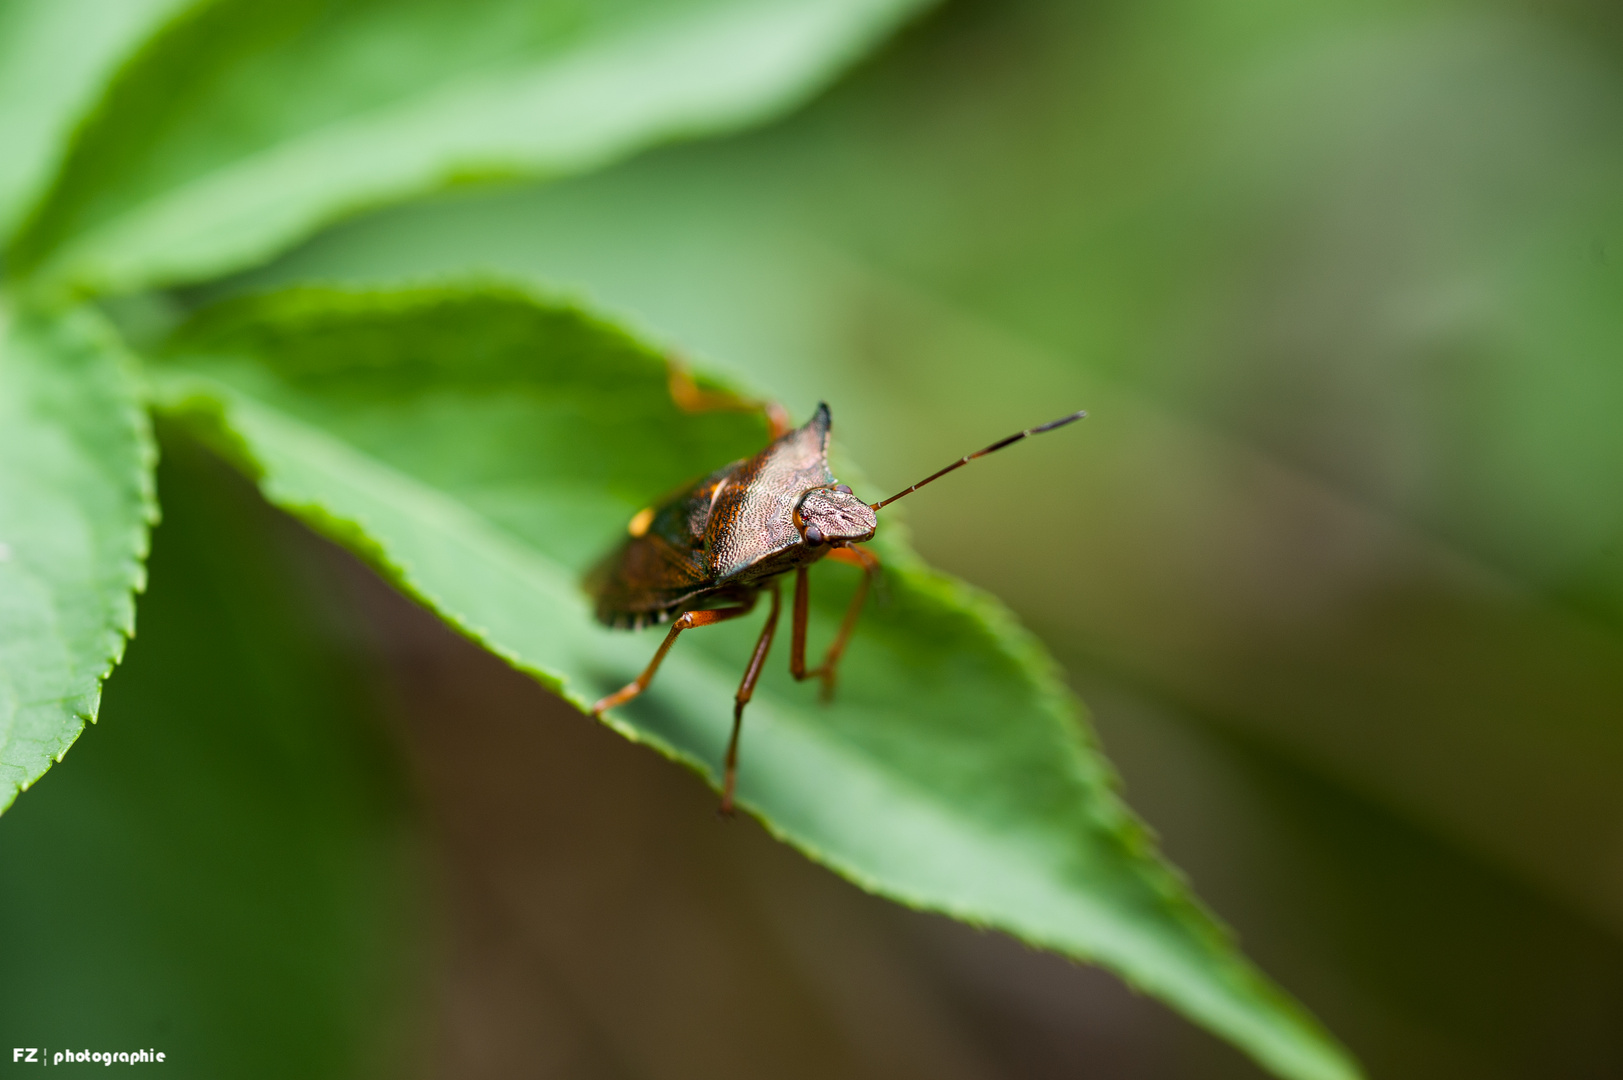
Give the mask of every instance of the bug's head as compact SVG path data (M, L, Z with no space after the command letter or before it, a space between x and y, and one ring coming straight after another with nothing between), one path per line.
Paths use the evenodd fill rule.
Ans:
M813 546L826 543L850 543L867 541L873 537L877 521L876 511L852 493L850 488L843 484L827 488L815 488L805 494L796 510L796 523L806 543Z

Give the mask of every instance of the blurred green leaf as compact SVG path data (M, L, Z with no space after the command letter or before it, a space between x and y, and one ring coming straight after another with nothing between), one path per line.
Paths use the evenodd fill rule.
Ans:
M683 415L669 399L663 359L618 331L573 311L494 289L421 289L383 294L301 290L225 303L182 329L154 376L163 409L259 479L266 496L371 559L393 581L489 648L583 707L637 673L659 634L618 634L595 624L578 583L585 568L616 541L632 512L678 484L760 447L762 422L736 414ZM907 903L1007 930L1033 943L1104 964L1235 1042L1284 1077L1356 1077L1356 1067L1310 1017L1252 969L1168 867L1115 795L1113 778L1044 651L996 602L922 566L888 523L877 547L886 562L889 602L871 606L850 649L837 705L824 707L774 663L751 705L743 746L739 799L780 836L864 887ZM756 628L745 622L683 638L651 691L610 723L714 778L731 721L729 703ZM814 574L813 640L827 640L854 582L832 565Z
M110 69L156 24L189 0L9 0L0 6L0 148L0 235L5 235L30 198L44 185L65 151L76 121L88 110Z
M151 472L156 454L125 355L105 325L89 310L44 314L15 311L0 302L0 811L63 755L86 724L96 718L103 680L122 655L134 621L134 593L143 586L149 526L155 515Z
M475 177L563 173L591 166L652 142L726 128L786 109L917 6L920 0L692 0L680 4L600 0L595 3L419 0L301 0L271 5L245 0L206 5L158 35L114 80L101 107L79 134L54 186L11 246L13 266L56 283L107 291L208 276L259 259L346 212Z
M310 598L314 583L278 542L295 530L216 460L182 439L166 439L159 481L166 516L154 539L152 587L141 603L141 632L109 687L98 731L0 822L0 947L12 976L0 982L0 1015L11 1041L62 1049L161 1049L163 1075L192 1078L408 1076L423 1045L404 1025L423 972L421 890L396 765L385 752L364 677L334 641L334 613Z

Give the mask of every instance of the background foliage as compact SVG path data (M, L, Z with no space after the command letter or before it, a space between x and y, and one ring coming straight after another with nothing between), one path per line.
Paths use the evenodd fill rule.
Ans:
M43 994L12 984L36 1038L74 1038L59 1004L97 988L111 1037L149 1039L157 1022L108 989L157 963L180 1003L234 984L176 942L177 911L205 937L219 912L273 911L229 926L265 955L335 1073L368 1058L400 1011L357 1009L413 948L335 929L369 918L398 944L425 939L408 898L422 888L388 760L361 716L390 712L387 693L344 697L376 660L329 595L251 591L287 545L225 542L242 493L191 447L200 438L292 508L523 667L559 672L402 568L398 538L333 511L334 435L576 570L664 477L606 475L572 488L547 478L545 444L502 442L533 427L500 377L381 399L362 368L435 340L422 324L374 347L291 348L288 309L402 303L346 292L229 301L172 338L171 326L214 301L310 281L386 290L477 274L518 284L501 311L564 293L805 413L819 397L834 403L840 439L886 492L994 435L1083 402L1093 414L1078 447L1033 446L907 508L923 554L1003 596L1045 636L1093 705L1132 800L1250 946L1383 1076L1604 1076L1623 1062L1618 778L1623 769L1623 510L1619 504L1618 140L1620 28L1606 5L1489 3L947 4L804 109L757 132L653 151L575 179L477 188L357 216L287 250L312 230L368 206L471 179L572 171L667 138L777 115L906 12L903 6L830 5L821 24L788 5L532 7L497 3L447 21L450 5L128 6L86 3L0 8L0 120L15 155L0 171L0 219L13 221L5 401L87 420L56 460L100 462L101 508L74 542L43 581L81 590L72 604L7 602L8 650L59 608L86 620L47 704L57 734L3 760L30 781L94 708L94 679L117 654L144 534L149 440L122 375L124 346L87 311L59 313L88 290L148 361L169 434L154 579L127 669L113 678L99 729L0 823L10 876L2 898L9 956L57 926L98 925ZM1069 1073L1104 1054L1124 1075L1247 1074L1238 1057L1145 1018L1085 1033L1082 1057L998 1051L986 1004L942 1007L978 1032L953 1058L967 1075ZM1262 1029L1217 1025L1284 1071L1337 1067L1260 991ZM103 849L128 867L113 920L60 901L87 892L71 858ZM76 523L47 483L8 497L0 523ZM171 1036L219 1062L265 1036L224 1022ZM264 790L237 762L261 738L299 783ZM39 438L0 438L5 483L39 475ZM45 339L106 375L67 383L25 343ZM158 797L221 811L200 836L144 804ZM175 894L154 868L190 849L207 881ZM183 636L283 607L250 642ZM277 889L248 885L272 865L309 889L275 915ZM679 749L687 719L649 712L636 730ZM691 650L695 673L743 649L744 630ZM323 648L276 643L276 619L326 628ZM267 811L324 826L280 822L256 859L238 861ZM612 82L612 111L547 112ZM541 949L572 994L593 995L558 952ZM896 548L903 599L872 625L908 616L908 557ZM453 327L458 342L501 324L487 309ZM345 498L393 499L363 468ZM632 461L636 420L604 418ZM683 1075L656 1055L620 1072ZM691 754L713 759L698 703ZM208 570L217 548L260 568ZM486 433L455 456L436 435ZM1154 986L1142 951L1116 964ZM1161 991L1207 1022L1195 994ZM295 941L328 957L301 967ZM776 826L807 845L807 823Z

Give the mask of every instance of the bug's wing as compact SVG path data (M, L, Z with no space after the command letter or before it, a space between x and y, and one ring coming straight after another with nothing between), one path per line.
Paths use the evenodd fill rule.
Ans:
M759 454L740 463L720 491L704 528L705 550L709 573L719 583L739 575L777 553L802 542L793 520L793 512L800 498L810 489L830 485L835 481L826 461L831 418L827 405L820 405L807 424L779 438Z
M594 599L597 619L615 627L630 628L668 620L681 605L708 590L713 584L703 556L703 535L718 491L740 463L735 461L657 506L642 535L633 535L589 573L585 586Z
M703 565L656 535L630 539L588 577L588 589L594 595L596 616L601 622L620 628L637 628L651 623L667 621L683 603L705 591L706 580Z

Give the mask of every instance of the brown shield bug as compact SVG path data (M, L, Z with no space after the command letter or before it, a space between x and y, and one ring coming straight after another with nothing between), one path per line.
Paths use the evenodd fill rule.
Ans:
M867 504L834 478L826 461L831 420L827 404L820 404L804 427L782 432L783 422L774 420L776 438L755 456L728 464L662 503L640 511L629 521L627 540L587 577L598 619L613 627L630 629L671 621L670 631L639 678L595 703L593 716L630 701L646 689L678 636L685 630L738 618L752 611L763 589L770 595L770 611L736 694L731 736L725 758L721 811L731 814L741 721L771 646L780 615L779 577L792 571L796 576L791 632L790 670L795 679L820 678L825 698L833 693L838 666L879 563L875 555L856 545L874 536L878 510L965 464L1035 434L1061 427L1085 416L1081 411L1009 436L964 457L879 503ZM808 669L805 662L808 592L807 567L825 557L859 566L865 573L821 665Z

